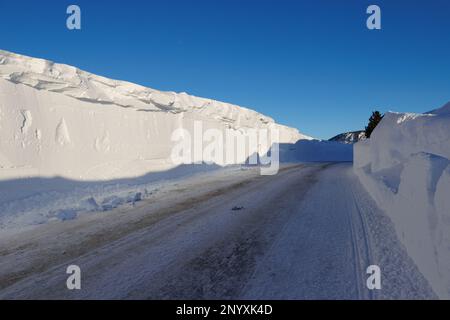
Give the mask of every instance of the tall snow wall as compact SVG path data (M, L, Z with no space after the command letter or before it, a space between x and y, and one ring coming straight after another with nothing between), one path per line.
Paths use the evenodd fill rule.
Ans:
M450 110L448 105L426 114L400 113L389 112L375 129L370 139L354 144L354 168L364 186L372 195L378 204L393 221L399 238L405 246L409 254L435 291L442 298L450 298Z

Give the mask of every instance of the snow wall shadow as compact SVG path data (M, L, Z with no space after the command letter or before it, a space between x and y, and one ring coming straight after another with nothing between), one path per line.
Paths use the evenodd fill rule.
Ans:
M95 212L111 210L124 204L138 202L156 192L165 183L189 177L198 174L214 171L225 167L214 164L183 164L165 171L151 172L137 177L106 180L78 180L66 178L60 176L50 177L37 177L12 179L0 181L0 230L8 228L18 228L24 226L43 224L50 220L68 220L75 219L80 212ZM279 163L314 162L348 162L353 160L353 146L335 142L312 140L301 140L293 144L284 143L279 145ZM227 168L244 169L249 166L256 166L249 163L250 156L244 163L231 166ZM257 158L259 164L259 155L255 154Z

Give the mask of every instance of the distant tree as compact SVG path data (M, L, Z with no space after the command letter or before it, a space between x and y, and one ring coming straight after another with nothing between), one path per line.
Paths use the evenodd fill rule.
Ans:
M383 119L384 115L383 115L378 111L374 111L369 119L369 123L368 124L365 128L365 134L367 138L371 138L370 137L373 131L382 119Z

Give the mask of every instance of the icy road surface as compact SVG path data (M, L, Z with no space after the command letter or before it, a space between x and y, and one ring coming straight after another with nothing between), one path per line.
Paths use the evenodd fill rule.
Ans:
M275 176L259 176L257 170L251 169L236 175L214 180L198 179L178 184L174 189L141 202L134 207L119 208L109 213L83 217L77 220L49 224L21 234L5 236L0 239L0 298L72 298L155 299L163 298L188 299L368 299L391 298L433 298L434 294L398 240L390 221L377 207L356 178L349 163L332 164L304 164L284 168ZM369 291L366 286L366 267L374 264L381 267L382 290ZM66 285L66 267L76 263L81 269L81 290L67 290Z

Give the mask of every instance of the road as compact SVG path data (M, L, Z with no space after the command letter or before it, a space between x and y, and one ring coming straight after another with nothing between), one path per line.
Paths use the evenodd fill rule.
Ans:
M145 201L136 207L121 209L106 216L85 218L78 221L43 226L32 236L17 236L5 239L0 246L0 298L77 299L95 298L128 299L356 299L434 298L434 294L398 240L390 220L377 207L356 178L349 163L320 163L297 165L285 168L274 176L259 176L253 173L243 173L241 178L218 181L201 181L168 193L157 201ZM67 290L66 285L66 266L76 263L81 269L82 290ZM366 286L366 267L377 264L381 269L382 289L370 291Z

